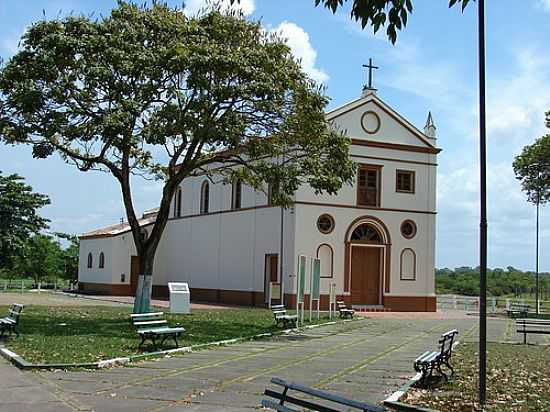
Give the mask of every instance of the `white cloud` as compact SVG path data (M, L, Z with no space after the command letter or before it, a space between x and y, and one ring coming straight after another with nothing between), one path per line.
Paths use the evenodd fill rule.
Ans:
M532 49L523 48L514 52L515 69L499 77L491 76L488 91L488 114L487 129L489 138L501 140L505 139L518 145L523 145L531 142L545 132L544 121L544 114L550 107L550 89L549 80L546 68L550 65L550 59Z
M186 0L185 3L185 10L187 14L194 15L200 13L212 5L220 4L222 7L222 9L227 9L236 10L242 12L246 16L250 15L254 12L255 8L254 0L240 0L240 2L235 1L232 5L229 0L214 1L208 0Z
M550 12L550 0L538 0L539 5L543 8L542 9L548 12Z
M302 67L309 76L316 81L322 83L328 81L329 75L322 70L316 67L316 63L317 53L311 44L309 35L304 29L297 25L287 21L285 21L271 31L278 33L281 37L285 39L293 54L298 59L300 59Z

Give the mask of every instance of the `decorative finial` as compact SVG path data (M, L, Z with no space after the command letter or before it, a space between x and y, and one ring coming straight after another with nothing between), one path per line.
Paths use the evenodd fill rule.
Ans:
M379 67L373 65L372 58L369 58L369 63L368 65L364 64L362 66L369 69L368 82L368 84L363 87L363 91L370 90L376 91L376 88L373 87L373 70L378 69L379 69Z
M428 116L424 130L424 132L427 137L432 139L436 139L436 127L430 110Z

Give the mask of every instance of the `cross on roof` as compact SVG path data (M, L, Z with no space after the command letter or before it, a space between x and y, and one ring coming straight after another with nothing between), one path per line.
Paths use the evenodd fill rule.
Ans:
M369 69L368 85L366 87L369 89L373 89L372 83L373 75L373 70L378 69L379 69L379 67L373 65L372 58L369 58L369 63L368 65L364 64L362 66Z

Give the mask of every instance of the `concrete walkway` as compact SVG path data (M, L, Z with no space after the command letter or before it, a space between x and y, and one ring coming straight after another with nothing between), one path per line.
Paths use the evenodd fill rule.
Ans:
M358 400L378 403L414 375L412 364L415 357L424 350L433 347L441 333L452 328L459 329L461 338L475 338L477 318L465 316L459 319L374 319L313 329L303 333L239 344L141 363L132 366L99 371L60 371L22 372L4 363L0 363L0 411L133 411L251 411L259 408L263 392L272 376L276 376L335 392ZM506 334L506 322L491 322L491 336L497 341Z

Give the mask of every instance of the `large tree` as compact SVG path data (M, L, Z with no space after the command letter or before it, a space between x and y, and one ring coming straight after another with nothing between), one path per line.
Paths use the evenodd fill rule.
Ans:
M50 203L49 198L45 195L33 192L32 187L28 185L24 182L24 178L16 174L4 176L0 173L0 268L7 272L8 274L12 272L14 259L21 254L23 247L31 236L48 227L48 220L40 216L37 211L42 207Z
M0 135L9 142L33 145L35 157L43 158L55 153L82 171L101 170L110 173L118 181L140 263L142 279L134 310L147 310L155 253L168 219L171 200L183 178L202 176L229 181L237 178L257 189L263 189L268 181L278 187L275 202L286 204L300 184L308 183L318 192L336 193L341 186L352 179L354 170L348 156L348 139L341 133L330 128L323 115L327 100L319 86L307 77L283 40L263 29L259 23L247 21L240 15L214 9L200 16L188 17L179 9L155 2L150 7L120 1L111 14L96 20L81 15L40 22L31 25L22 37L21 50L0 69ZM132 175L162 181L162 191L157 218L147 238L142 237L132 198Z
M535 204L543 204L550 201L550 133L536 140L533 144L525 146L522 151L515 159L513 163L514 171L517 179L521 182L522 190L526 193L528 201ZM550 128L550 111L546 115L546 123L548 128Z
M32 278L36 286L40 282L56 279L63 276L64 263L64 253L58 241L49 235L41 234L37 234L28 239L23 246L22 251L15 260L15 265L20 277L27 278Z

